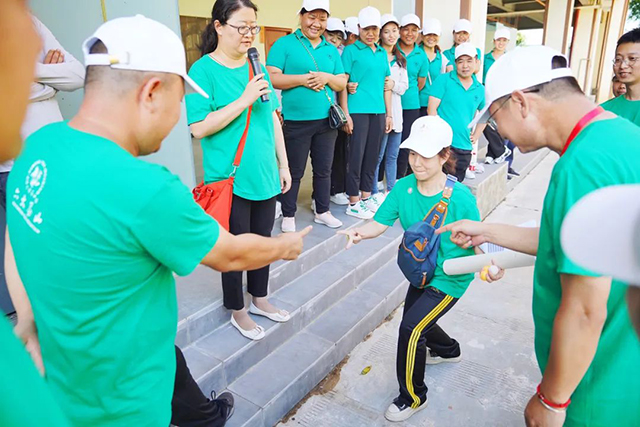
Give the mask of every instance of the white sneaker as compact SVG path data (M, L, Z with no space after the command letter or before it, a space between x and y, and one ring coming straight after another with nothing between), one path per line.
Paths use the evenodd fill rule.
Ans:
M368 220L373 218L374 212L367 208L366 203L361 200L355 204L351 204L347 206L346 210L346 214L360 219Z
M327 212L320 214L315 214L314 222L320 224L325 225L330 228L339 228L344 224L332 215L328 210Z
M316 211L316 204L315 199L312 199L311 202L311 210L315 215Z
M296 217L283 217L281 225L281 231L284 233L292 233L296 231L295 218Z
M484 163L487 164L494 164L494 158L489 156L488 155L485 159Z
M427 351L425 365L436 365L442 363L457 363L461 361L462 355L455 357L447 358L443 358L432 352L432 350L428 348Z
M276 201L275 215L275 219L281 218L280 217L283 215L282 211L282 207L280 202L278 201Z
M384 191L384 181L378 181L377 186L378 191Z
M476 176L474 172L468 169L467 169L465 173L465 179L467 179L472 180L476 178Z
M404 421L408 419L416 413L428 406L428 397L425 402L417 408L413 408L409 405L403 404L399 404L394 401L388 408L385 414L385 418L389 421L394 422L399 422Z
M338 205L348 205L349 203L349 199L346 193L339 193L330 197L330 201L335 204Z
M495 163L497 164L501 164L502 163L511 155L512 151L510 148L506 147L505 148L505 152L499 157L495 159Z
M485 172L484 166L481 164L477 164L476 166L475 164L475 168L474 172L477 174L481 174Z
M377 194L373 195L365 201L366 205L368 209L375 213L382 204L384 200L384 195L381 193L375 193Z

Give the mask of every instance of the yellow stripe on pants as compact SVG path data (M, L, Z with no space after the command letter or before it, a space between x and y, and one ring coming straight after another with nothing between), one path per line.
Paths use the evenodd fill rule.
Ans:
M420 405L420 399L414 392L412 379L415 362L415 355L417 348L417 343L421 334L425 327L445 309L454 298L448 295L414 328L409 341L406 362L406 378L407 390L415 402L410 406L415 409Z

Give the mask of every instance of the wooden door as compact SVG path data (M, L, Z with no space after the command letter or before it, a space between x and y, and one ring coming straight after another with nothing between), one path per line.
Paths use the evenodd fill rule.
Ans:
M276 27L263 27L262 32L262 40L265 46L265 55L268 56L269 51L272 45L280 38L287 35L292 33L292 30L290 28ZM266 58L262 61L266 62Z

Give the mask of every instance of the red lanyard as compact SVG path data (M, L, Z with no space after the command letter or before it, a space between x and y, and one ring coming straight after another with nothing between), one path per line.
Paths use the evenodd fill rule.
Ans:
M598 106L581 118L572 131L562 151L561 156L564 155L570 145L579 133L592 121L599 115L605 112L605 111L602 107Z

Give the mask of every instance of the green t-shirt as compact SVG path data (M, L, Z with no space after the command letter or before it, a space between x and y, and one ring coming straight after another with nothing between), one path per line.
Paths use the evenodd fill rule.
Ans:
M489 70L493 65L496 61L496 60L493 55L493 49L492 51L488 53L484 56L483 75L483 81L486 85L486 80Z
M174 345L178 319L174 272L181 276L190 274L217 242L219 225L194 202L189 189L164 167L137 159L112 141L73 129L65 121L44 127L29 138L10 175L7 187L7 220L18 269L33 307L48 383L55 398L73 425L98 427L115 426L165 426L169 425L176 364Z
M433 84L440 75L443 74L443 61L447 59L443 57L442 52L436 52L436 55L433 61L429 60L427 55L427 59L429 62L428 73L425 85L423 89L419 92L420 100L420 107L424 108L428 107L429 98Z
M602 107L606 110L610 111L640 126L640 101L631 101L627 100L624 94L622 95L607 101L602 104Z
M386 50L380 46L375 44L375 51L358 39L354 44L345 47L342 56L345 73L349 75L349 81L358 83L357 93L348 95L348 104L349 114L385 114L384 87L386 77L390 75L390 68Z
M281 193L275 143L273 113L279 106L277 97L273 91L267 104L258 99L253 105L245 147L235 178L233 193L245 199L257 201L269 199ZM190 94L186 96L188 123L192 124L204 120L211 112L219 110L240 98L249 81L249 63L234 69L228 68L213 60L208 54L192 64L189 75L211 97L207 99L197 94ZM233 171L233 164L237 149L246 126L248 110L246 110L224 128L216 133L203 138L201 142L203 153L204 179L206 184L227 179ZM263 66L264 77L269 81L269 76Z
M318 69L322 72L338 75L345 74L339 51L322 36L322 41L314 48L299 28L294 33L278 39L270 49L266 65L278 68L285 74L296 75L303 75ZM326 93L335 102L334 92L329 88L325 91L317 92L304 86L299 86L294 88L282 91L282 113L285 120L301 121L318 120L328 118L330 105ZM309 54L309 51L313 56L313 60ZM302 45L301 40L307 48Z
M585 195L599 188L612 185L640 183L640 170L634 162L627 160L640 158L640 129L625 120L617 118L592 123L580 133L554 167L543 208L538 250L534 276L533 313L535 328L535 348L538 361L542 372L546 370L550 349L554 322L561 300L562 292L560 274L596 276L571 262L563 252L560 241L560 231L563 220L570 208ZM593 362L572 397L572 403L568 409L566 426L619 427L634 427L640 425L640 343L631 325L625 302L626 285L613 281L607 304L607 317Z
M403 110L420 109L420 93L418 85L418 78L425 78L428 76L429 68L429 59L421 45L416 43L409 55L406 55L399 45L398 50L407 60L407 69L409 81L409 87L402 96L402 104Z
M455 72L455 52L456 46L452 46L451 48L443 52L445 56L448 60L451 65L453 65ZM480 49L476 48L477 53L477 57L478 59L482 58L482 53Z
M440 106L438 108L438 115L450 125L453 131L453 147L462 150L472 150L472 144L470 140L470 132L469 125L473 119L477 111L485 107L485 90L483 85L479 83L474 75L472 76L473 82L469 88L466 90L460 81L455 68L453 71L440 75L432 86L430 95L441 100Z
M442 192L433 196L424 196L418 191L417 182L415 175L410 175L398 181L374 216L374 221L387 226L392 226L398 218L402 226L405 230L417 222L422 221L427 214L442 198ZM434 277L430 285L455 298L461 298L475 276L470 274L451 276L445 274L442 267L445 260L466 256L474 255L473 249L461 249L450 240L450 231L441 236L441 242L438 254L437 266ZM480 217L475 198L467 187L456 182L452 195L444 225L464 219L479 221Z
M0 427L65 427L70 425L58 405L54 400L49 389L35 367L32 360L20 342L13 333L8 322L0 317L0 373L2 377L0 384Z

